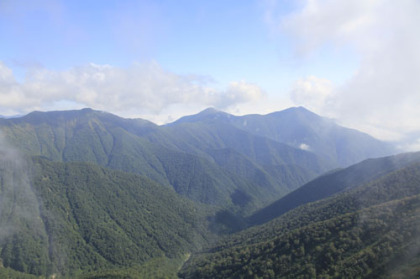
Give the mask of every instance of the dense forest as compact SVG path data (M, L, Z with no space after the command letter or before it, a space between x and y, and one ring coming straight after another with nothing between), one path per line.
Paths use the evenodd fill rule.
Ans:
M34 158L29 171L34 174L33 185L15 184L22 174L22 169L8 169L7 177L14 180L14 185L9 181L4 181L1 186L3 194L15 197L11 204L1 203L2 228L10 228L10 232L3 232L1 256L3 266L9 267L17 271L36 275L53 274L60 274L72 277L87 271L127 267L139 265L153 258L172 259L182 258L191 251L199 249L200 245L206 242L206 233L205 206L199 208L192 202L176 194L172 189L159 185L147 178L138 175L105 169L95 165L86 163L59 163L40 158Z
M410 267L410 262L420 260L420 164L416 164L394 172L370 183L321 201L302 206L264 225L252 228L228 237L216 245L204 252L199 253L186 265L181 273L181 278L358 278L382 278L390 274L402 272L394 270L405 265L409 266L402 278L420 275L418 267Z
M0 278L302 278L375 278L382 277L397 278L402 274L406 278L419 276L419 248L420 152L381 157L395 153L394 148L363 133L342 127L303 108L292 108L287 110L266 115L235 116L210 109L163 126L139 119L124 119L114 115L89 109L59 112L34 112L22 117L0 120ZM302 144L313 149L301 148Z

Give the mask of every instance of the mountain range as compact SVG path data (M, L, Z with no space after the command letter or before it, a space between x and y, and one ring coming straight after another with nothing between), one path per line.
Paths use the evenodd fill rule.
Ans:
M232 194L245 195L253 194L247 198L255 203L254 207L262 205L257 201L269 202L283 195L329 169L342 166L340 162L354 163L366 158L382 156L393 152L392 147L362 133L343 128L302 108L295 108L264 116L249 116L237 117L212 109L208 109L194 116L186 117L168 125L160 126L141 119L124 119L108 113L86 109L79 111L51 112L34 112L20 118L0 120L0 128L6 140L14 144L17 149L30 156L43 156L54 161L67 162L92 162L105 167L144 175L163 185L171 185L179 193L197 201L209 204L232 204ZM354 153L353 159L340 159L341 154ZM312 152L306 149L317 148L323 142L322 152ZM289 135L282 138L278 136L280 130ZM262 127L260 132L254 128L258 123ZM332 154L336 155L321 156L317 153ZM183 174L184 169L195 170ZM303 143L309 148L298 148ZM202 187L206 187L206 192L203 196ZM277 121L277 129L271 129ZM301 134L301 141L296 140ZM294 117L295 121L287 120Z
M373 178L358 179L359 175L366 170L359 169L352 173L347 170L347 174L362 184L353 184L349 189L344 191L341 185L337 182L336 173L328 174L322 177L324 182L338 189L339 193L313 202L304 204L286 213L280 211L277 217L262 225L253 227L225 238L201 252L186 264L180 274L180 278L338 278L418 278L420 258L420 153L401 155L397 158L382 158L368 163L372 166L386 165L392 159L407 160L403 165L395 166L394 171L387 171ZM320 190L313 184L311 191L307 190L306 194L315 194ZM366 161L354 167L363 167Z
M302 150L310 151L322 158L342 167L356 163L364 159L386 155L392 150L392 146L383 142L377 140L368 135L355 130L339 126L333 120L321 117L310 111L302 107L296 107L264 115L255 115L235 116L212 109L208 109L196 115L183 117L173 124L186 123L227 123L237 128L252 134L274 140Z
M400 218L401 227L411 220L416 224L418 153L394 155L397 149L392 145L355 130L342 127L299 106L266 115L235 116L211 108L162 126L140 119L125 119L109 113L88 109L73 111L33 112L23 117L0 119L0 225L0 275L12 278L80 278L233 278L262 278L272 273L280 278L303 278L314 271L319 275L332 276L341 272L366 272L368 265L372 277L382 273L384 266L406 250L396 246L416 243L416 225L410 225L405 236L389 228L395 218ZM396 252L380 259L378 267L363 260L359 271L343 268L344 262L328 262L325 258L320 259L321 251L329 251L332 239L347 229L359 230L354 218L367 211L376 220L388 220L380 228L398 236L399 242L382 241ZM348 254L343 252L343 261L349 261L366 252L367 247L372 247L374 234L364 240L361 236L367 234L362 227L356 234L360 241ZM276 258L295 256L298 262L285 273L279 272L285 267L274 264ZM382 216L376 208L389 208L388 204L395 204L395 213ZM255 267L271 259L273 268L259 269ZM407 272L412 272L417 263L412 263L407 265ZM369 226L376 230L377 223L368 221ZM319 242L317 249L305 243ZM298 251L303 240L305 253ZM285 246L284 239L297 245Z

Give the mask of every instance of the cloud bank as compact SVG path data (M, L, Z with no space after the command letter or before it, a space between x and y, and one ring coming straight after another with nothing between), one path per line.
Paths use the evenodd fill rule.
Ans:
M63 71L54 71L43 68L33 69L27 73L24 81L18 82L9 68L4 64L0 62L0 108L3 114L15 114L24 113L34 110L42 110L64 106L65 109L87 107L113 112L123 116L157 115L166 109L175 106L195 107L202 108L211 106L221 109L225 109L240 104L258 100L264 97L264 93L258 86L242 81L231 82L226 89L217 89L214 82L207 77L191 75L179 75L165 70L156 62L134 64L127 68L120 68L107 65L90 64Z
M361 0L348 1L326 0L308 0L302 2L302 8L283 18L277 17L276 26L294 38L298 55L315 54L325 48L335 51L350 47L360 56L360 65L356 72L342 84L334 84L321 76L309 76L296 81L291 92L291 97L295 104L306 106L321 114L336 118L339 122L368 132L383 139L395 140L400 139L406 134L420 129L420 50L420 34L418 30L420 23L420 2L416 0L404 0L400 1L384 0L367 1Z

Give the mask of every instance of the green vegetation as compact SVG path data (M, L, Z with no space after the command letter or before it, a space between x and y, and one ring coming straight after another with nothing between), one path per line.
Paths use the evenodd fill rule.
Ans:
M342 128L301 108L297 108L264 116L253 115L237 117L211 109L164 126L158 126L144 120L124 119L110 114L89 109L63 112L35 112L21 118L0 119L1 138L0 143L0 278L178 278L284 278L376 278L419 277L419 252L420 170L420 153L368 160L344 169L325 172L335 167L390 151L387 145L358 132Z
M208 109L196 115L183 117L174 124L187 123L223 123L255 135L263 137L301 149L303 143L310 151L328 162L333 162L336 166L345 167L359 162L367 158L371 158L385 156L395 152L394 148L388 144L377 140L368 135L355 130L349 129L336 125L332 120L321 117L309 111L302 107L296 107L264 115L255 115L235 116L219 111L212 109Z
M205 212L190 201L177 195L175 192L144 177L119 171L111 171L92 164L80 163L58 163L35 157L32 168L34 174L32 187L25 188L14 186L19 181L7 181L8 175L2 175L2 191L18 197L8 205L2 204L2 212L16 217L12 219L4 218L10 231L3 232L1 243L1 258L4 266L18 271L36 275L60 274L72 277L82 273L97 270L136 266L157 257L167 257L171 259L182 258L184 254L199 249L202 243L206 242L206 227ZM24 206L21 207L22 191L34 191L25 195Z
M300 207L262 226L252 228L231 236L205 252L199 253L189 261L180 274L182 278L341 278L377 278L393 273L395 268L404 269L400 264L408 261L406 274L415 272L410 261L420 258L420 234L420 164L415 164L382 177L369 184L351 190L325 200Z
M404 167L414 162L420 161L420 153L410 153L375 159L370 159L341 170L337 170L323 175L311 181L268 206L256 212L248 218L248 222L253 225L257 224L261 224L281 215L292 209L304 204L326 198L342 191L351 189L366 183L386 174Z
M333 166L317 158L314 154L293 148L281 143L251 134L227 124L190 123L160 127L146 121L125 119L106 113L85 109L80 111L54 112L35 112L21 118L9 119L0 119L0 128L6 140L29 156L42 156L58 162L90 162L109 168L144 175L160 184L172 187L179 193L194 201L226 207L238 207L248 213L273 201ZM243 193L243 200L235 193ZM238 161L243 162L239 168Z
M168 279L178 279L177 273L180 268L188 256L187 254L184 258L178 258L172 259L164 257L160 258L155 258L149 261L142 265L129 268L123 268L108 270L103 270L82 275L77 279L102 279L106 278L113 279L141 279L145 278Z
M35 279L44 278L42 277L33 275L25 273L19 272L10 268L8 268L0 267L0 278L5 279Z

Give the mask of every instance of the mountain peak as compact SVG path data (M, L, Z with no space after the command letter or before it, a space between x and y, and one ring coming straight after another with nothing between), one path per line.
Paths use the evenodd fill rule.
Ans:
M299 107L292 107L285 109L281 111L274 112L267 115L268 116L287 115L299 116L312 117L322 118L322 117L315 113L302 106L297 106Z
M218 110L212 107L210 107L198 113L198 114L181 117L181 118L170 124L176 124L190 122L201 122L221 120L228 120L234 117L234 116L225 112L221 111Z
M207 108L197 114L203 115L206 114L211 114L222 113L224 113L212 107L208 107L210 108Z
M230 114L220 110L218 110L212 107L208 107L210 108L205 109L197 114L197 115L204 116L213 116L211 117L220 116L224 116L229 118L233 116L233 115Z
M313 112L306 108L302 106L297 106L299 107L294 107L288 108L292 111L293 111L300 113L316 114L315 115L317 114Z

